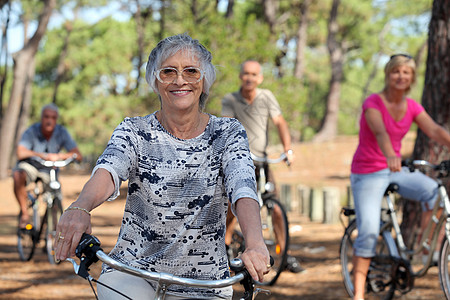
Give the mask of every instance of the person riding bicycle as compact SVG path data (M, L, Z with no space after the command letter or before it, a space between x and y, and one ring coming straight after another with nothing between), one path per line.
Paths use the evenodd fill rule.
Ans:
M244 128L237 120L221 118L202 112L216 76L211 54L200 42L185 34L163 38L150 53L146 69L146 80L160 99L160 110L143 117L126 118L115 130L105 150L98 160L91 177L84 187L77 200L66 209L58 224L59 240L56 251L56 259L63 260L75 254L75 250L82 234L91 232L90 211L106 201L115 199L119 194L120 183L128 179L128 191L125 209L120 231L116 245L109 255L113 258L134 267L151 271L168 273L188 278L211 280L223 279L230 276L224 238L227 209L230 205L242 226L247 248L241 257L253 279L261 281L269 269L269 253L263 239L254 171ZM154 293L154 283L113 269L104 265L99 281L113 287L133 299L150 299ZM232 287L209 289L184 286L170 286L167 292L171 299L232 299ZM98 284L98 294L101 299L114 299L118 295Z
M251 152L257 156L261 157L265 157L268 144L268 124L270 118L278 129L279 136L288 159L292 164L294 161L294 154L291 148L291 139L288 126L283 116L278 102L272 92L266 89L259 89L258 87L263 81L263 77L262 68L259 62L253 60L249 60L242 63L239 77L241 81L241 85L240 90L226 95L222 100L222 116L235 118L240 121L246 130L248 137ZM304 271L297 259L288 255L286 269L294 273L298 273ZM233 215L229 212L229 217L227 223L227 234L226 243L230 245L234 221ZM274 179L267 164L264 166L268 181L275 183Z
M16 150L16 154L18 162L13 170L14 193L19 204L20 208L19 228L24 228L30 222L28 212L27 194L26 187L29 183L33 182L38 178L42 179L44 184L50 183L49 170L37 162L33 161L32 157L39 157L45 160L55 161L66 159L76 154L78 162L82 160L82 156L78 148L76 143L72 138L65 127L57 123L59 115L59 108L54 104L48 104L43 107L41 111L41 121L30 126L23 134L19 142ZM64 148L67 152L61 153Z
M414 121L426 135L433 140L450 148L450 135L445 129L433 121L423 106L406 96L415 80L416 66L412 57L404 54L396 54L391 57L384 70L385 76L385 88L379 93L370 95L363 103L360 122L359 143L353 158L351 169L351 184L357 220L358 235L353 246L354 250L353 272L354 276L354 299L364 299L365 282L371 259L375 254L376 244L379 233L381 202L384 192L390 183L397 183L399 187L398 193L409 200L421 201L423 210L422 219L422 230L427 223L438 195L436 182L421 172L409 172L408 168L402 168L400 151L402 139L410 129Z

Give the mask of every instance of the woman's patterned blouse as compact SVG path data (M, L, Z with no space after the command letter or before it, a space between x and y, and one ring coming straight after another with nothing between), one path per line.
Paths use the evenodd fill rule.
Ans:
M198 279L213 280L229 277L229 270L224 240L227 206L230 201L233 205L239 198L248 197L257 200L254 166L250 155L246 133L243 127L235 118L219 118L212 115L204 132L197 137L186 140L176 138L163 128L153 113L144 117L126 118L115 130L105 150L98 160L93 173L99 168L103 168L110 172L115 184L115 191L110 200L114 199L118 196L121 182L128 180L128 192L123 219L117 243L110 254L113 258L132 266L145 270L170 273L180 276ZM170 294L205 299L212 296L231 297L232 288L206 289L173 286L169 290ZM105 265L103 271L109 271Z

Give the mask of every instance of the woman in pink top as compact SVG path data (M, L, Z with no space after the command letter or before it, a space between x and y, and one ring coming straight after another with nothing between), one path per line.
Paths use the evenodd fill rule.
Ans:
M430 138L450 148L450 134L439 125L433 121L421 105L406 96L415 80L415 63L411 56L399 54L393 55L385 67L385 86L381 93L371 95L364 101L360 123L359 144L353 158L351 169L351 183L357 218L358 236L355 241L354 248L354 299L364 299L365 283L371 259L375 254L376 241L379 234L379 225L382 197L388 185L393 182L399 184L399 192L404 198L420 201L425 212L422 217L425 219L437 198L437 184L431 179L420 172L409 172L406 167L402 169L400 151L402 139L409 130L413 121Z

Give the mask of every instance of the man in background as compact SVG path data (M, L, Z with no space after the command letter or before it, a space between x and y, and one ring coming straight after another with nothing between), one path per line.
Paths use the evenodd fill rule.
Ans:
M53 161L64 160L74 155L77 155L77 160L81 161L82 157L77 145L68 132L62 125L57 124L59 113L58 107L53 104L48 104L41 109L41 121L30 126L23 134L17 146L16 153L18 162L13 171L14 192L20 208L19 228L24 228L30 222L29 218L26 186L38 178L42 179L44 184L50 183L49 171L31 158L38 157L44 160ZM64 153L59 153L63 148L67 151Z
M277 128L281 142L288 160L292 163L294 160L294 154L291 148L291 139L288 126L283 116L278 102L272 92L266 89L259 89L258 87L263 81L262 67L259 62L252 60L248 60L242 64L239 76L241 83L240 90L226 95L222 100L222 116L235 118L239 120L246 130L250 147L250 151L257 156L264 157L267 155L266 151L268 144L268 127L270 118ZM297 273L304 271L295 257L288 256L286 269L292 272ZM229 211L229 222L227 226L226 242L228 245L231 241L231 234L234 221ZM275 183L270 171L266 175L268 180ZM270 170L267 166L265 170Z

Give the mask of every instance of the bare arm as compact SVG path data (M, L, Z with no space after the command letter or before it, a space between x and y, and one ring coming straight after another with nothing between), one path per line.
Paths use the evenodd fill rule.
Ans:
M65 153L58 153L58 160L64 160L68 158L74 156L72 155L76 154L76 160L78 161L82 161L82 157L81 153L78 148L79 147L76 147Z
M286 154L290 162L293 163L295 158L291 147L291 138L287 122L286 121L282 115L281 114L277 116L272 118L273 124L277 127L281 143L283 144L284 151Z
M46 160L47 154L47 153L36 152L25 147L21 145L18 145L16 151L16 155L18 160L21 160L29 158L35 156L39 157L45 160Z
M365 111L365 115L366 121L369 127L374 134L376 138L378 144L385 157L386 157L388 166L391 171L396 172L401 170L401 157L397 157L392 145L389 135L386 130L381 114L378 110L370 108Z
M64 260L68 257L75 255L75 250L83 233L91 234L91 221L89 212L104 202L113 194L115 186L110 173L104 169L99 168L84 186L77 200L68 207L76 207L81 209L66 210L61 217L56 229L64 238L58 241L55 253L58 260Z
M443 127L438 124L431 118L427 112L423 111L416 117L415 121L418 125L421 130L431 139L437 142L442 145L445 145L450 150L450 135Z
M249 198L241 198L236 203L236 212L238 221L245 239L246 248L241 257L247 269L253 278L254 280L263 281L263 275L268 272L267 264L269 263L269 253L264 241L262 234L262 230L259 203L253 199Z

